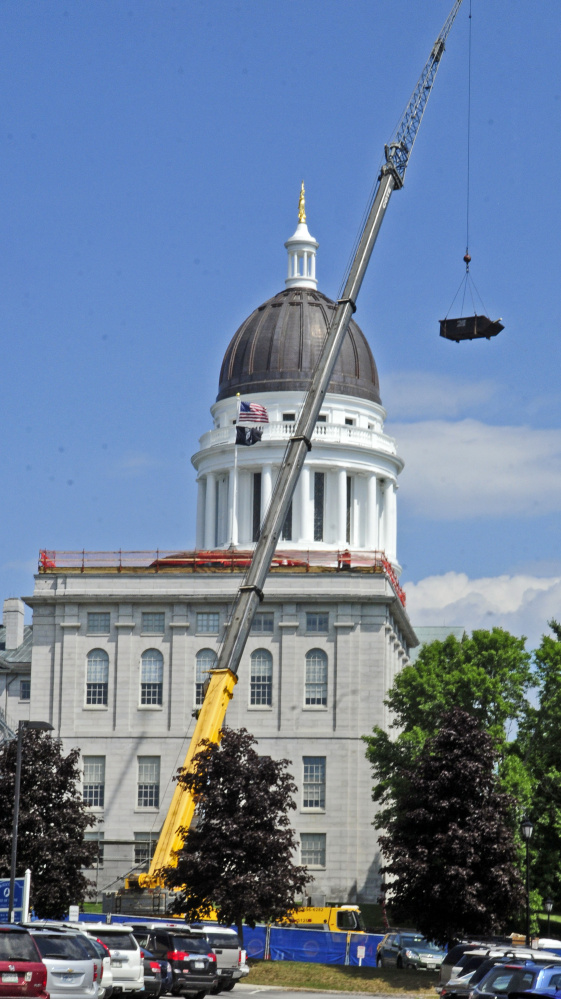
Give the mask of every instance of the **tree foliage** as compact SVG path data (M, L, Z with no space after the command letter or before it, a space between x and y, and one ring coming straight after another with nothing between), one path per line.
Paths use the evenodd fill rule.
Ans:
M293 798L297 788L287 770L289 760L276 761L267 756L259 756L253 747L257 740L245 730L223 728L220 745L203 739L203 747L195 757L192 771L179 770L177 781L194 794L197 804L196 820L190 828L179 830L185 841L177 856L177 866L163 869L167 887L180 890L176 898L176 911L184 912L187 919L208 914L213 907L217 910L221 922L237 924L241 932L242 919L254 927L257 920L282 918L295 905L295 897L301 893L310 878L305 868L293 865L292 857L296 844L294 833L290 826L289 812L296 807Z
M96 848L95 844L84 841L85 830L97 821L89 815L83 803L80 791L79 750L73 749L64 757L60 742L43 732L25 729L23 736L16 877L23 877L26 869L31 869L31 903L38 916L45 918L60 918L67 913L69 904L82 902L87 895L91 884L82 872L82 868L91 866ZM16 738L0 746L0 800L5 804L0 810L0 877L8 878L10 874L17 743Z
M507 741L510 730L524 714L526 707L526 693L532 680L530 655L525 649L525 639L516 637L498 627L491 631L479 630L459 641L453 636L423 646L415 664L406 667L398 674L385 702L392 714L392 728L400 730L396 739L378 727L365 740L368 746L366 755L372 764L375 780L374 799L382 805L376 825L383 826L387 824L400 793L401 775L404 763L418 755L428 737L438 730L442 715L456 706L472 715L491 736L499 753L499 768L504 787L518 795L521 788L527 789L527 776L521 759Z
M409 920L428 937L444 944L467 935L488 935L500 932L521 907L524 899L523 883L516 866L517 851L513 835L513 798L499 790L494 770L496 752L492 738L482 730L480 721L462 709L454 708L441 715L437 734L427 739L414 760L408 763L404 755L399 776L400 792L380 845L386 861L382 873L389 877L392 914L397 922Z

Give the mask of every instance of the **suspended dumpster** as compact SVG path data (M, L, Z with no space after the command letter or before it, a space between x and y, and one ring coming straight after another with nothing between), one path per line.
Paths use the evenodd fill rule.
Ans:
M479 338L484 338L488 339L500 333L504 328L501 320L493 321L485 316L474 315L462 318L440 320L440 336L458 342L462 340L471 340Z

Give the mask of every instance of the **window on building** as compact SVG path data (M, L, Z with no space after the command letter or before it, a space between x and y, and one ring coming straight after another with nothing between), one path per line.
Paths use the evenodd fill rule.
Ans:
M150 862L154 853L158 838L158 834L151 832L134 832L133 860L135 865Z
M325 414L319 414L317 418L317 422L320 423L326 423L327 421L327 415Z
M329 616L327 612L310 612L306 614L306 632L309 634L323 634L328 633L329 627Z
M325 809L326 760L326 757L303 757L303 794L302 805L304 809Z
M86 705L99 705L106 706L108 703L108 690L109 658L107 652L101 649L93 649L87 655L86 686Z
M163 702L163 657L161 651L154 649L150 649L143 652L141 658L141 680L140 701L141 705L146 705L161 706Z
M285 412L287 413L283 413L282 419L284 423L285 422L291 423L295 422L296 416L295 412Z
M203 704L205 689L205 685L209 680L209 674L216 664L216 652L211 649L203 649L196 653L195 688L195 706L200 706Z
M19 698L23 701L30 701L30 679L21 679L20 682L20 693Z
M255 650L251 655L250 686L250 704L254 706L271 706L272 702L272 675L273 665L271 653L265 649Z
M345 425L349 427L355 426L356 422L355 418L347 417L345 419Z
M146 756L138 756L138 787L137 806L143 808L159 808L160 779L160 757Z
M274 630L274 616L273 612L257 612L254 617L251 628L252 633L259 634L272 634Z
M95 635L110 634L110 613L95 613L88 612L87 617L87 632L91 635Z
M351 537L351 521L352 499L352 477L347 475L346 480L346 542L350 545Z
M143 634L163 634L165 630L165 614L162 612L143 612L141 616L141 629Z
M327 707L327 685L328 681L327 666L328 666L326 653L320 649L313 649L306 654L305 673L305 706Z
M324 521L324 509L325 475L323 472L314 472L314 541L323 541Z
M104 808L105 770L105 757L101 756L83 756L83 799L85 804L90 807L97 808Z
M326 835L319 833L301 833L301 864L313 868L325 868L326 864Z
M252 541L259 541L261 521L261 472L257 472L253 474L253 493L252 516Z
M97 848L96 853L90 865L90 869L100 868L103 867L104 861L104 832L85 832L84 837L85 841L95 843Z
M220 625L220 616L218 612L198 612L196 616L196 625L197 633L202 634L218 634Z
M292 541L292 533L293 511L293 504L291 499L283 525L281 533L281 540Z

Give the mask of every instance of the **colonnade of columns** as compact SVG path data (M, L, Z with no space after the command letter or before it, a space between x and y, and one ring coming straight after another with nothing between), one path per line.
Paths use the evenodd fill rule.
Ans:
M396 485L394 479L374 473L354 472L344 468L315 467L306 464L302 470L293 499L290 531L284 542L295 547L312 547L319 541L338 549L384 550L390 560L396 561L397 512L396 507ZM256 520L262 522L270 501L277 469L271 462L254 469L239 469L201 474L198 481L199 487L197 519L197 547L207 549L231 545L242 546L253 543ZM316 477L323 476L319 495ZM322 506L318 515L318 501Z

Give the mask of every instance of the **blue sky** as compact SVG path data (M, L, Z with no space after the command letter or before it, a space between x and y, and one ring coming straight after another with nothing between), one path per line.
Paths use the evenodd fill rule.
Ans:
M3 532L0 567L3 596L30 594L38 548L132 549L189 547L194 541L195 478L189 460L209 422L222 355L234 331L253 308L284 287L285 240L294 231L299 184L305 178L309 228L318 241L319 289L335 298L381 156L450 7L452 0L150 0L3 0L0 10L2 253ZM552 614L561 614L561 411L559 395L559 200L557 178L561 141L561 7L552 0L472 0L471 273L489 315L504 318L505 332L495 340L455 345L438 337L438 320L447 313L462 277L465 246L468 0L463 1L415 147L403 190L393 197L361 294L356 318L368 337L378 364L389 429L406 461L399 494L399 550L414 623L502 624L535 640Z

